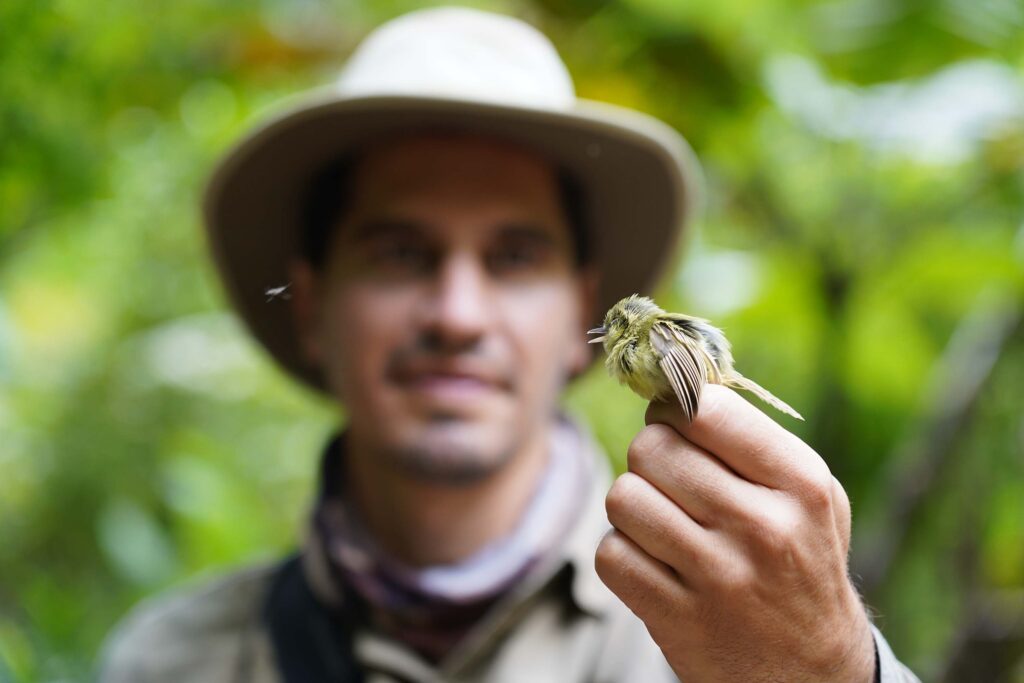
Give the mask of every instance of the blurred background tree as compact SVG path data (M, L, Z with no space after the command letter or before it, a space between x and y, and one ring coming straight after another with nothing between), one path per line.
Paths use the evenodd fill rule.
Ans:
M574 73L580 95L649 111L684 132L703 161L709 196L699 236L659 296L671 307L712 318L728 330L743 370L802 411L807 424L784 422L821 452L853 498L855 577L896 651L926 680L1024 682L1024 8L1018 0L618 0L507 0L473 4L527 18L553 38ZM205 175L218 154L278 97L331 79L359 39L376 24L425 3L342 0L282 0L161 3L9 0L0 9L0 681L87 680L105 634L132 603L153 592L246 562L277 557L295 545L308 501L317 452L337 420L325 403L289 383L250 340L229 312L207 261L196 206ZM574 387L567 404L590 420L618 468L645 406L596 370Z

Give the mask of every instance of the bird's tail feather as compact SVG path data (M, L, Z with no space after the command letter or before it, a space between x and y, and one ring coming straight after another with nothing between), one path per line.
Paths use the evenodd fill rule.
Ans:
M753 381L738 373L735 372L723 378L722 383L727 386L734 388L748 391L752 393L760 399L776 409L798 419L803 420L804 418L790 406Z

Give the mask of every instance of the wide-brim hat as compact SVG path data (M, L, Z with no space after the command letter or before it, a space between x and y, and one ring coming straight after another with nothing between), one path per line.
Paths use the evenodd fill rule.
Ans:
M322 373L305 360L289 308L266 293L289 284L288 262L300 253L303 205L310 181L325 165L370 142L421 129L444 128L495 136L531 148L574 177L584 195L583 218L600 278L597 316L625 295L649 291L670 262L700 201L699 167L686 141L671 127L641 112L576 97L571 77L552 44L542 33L518 19L465 8L438 8L408 13L379 27L358 46L335 85L296 96L227 153L211 176L204 199L204 216L213 257L231 301L255 337L285 369L314 388L324 390Z

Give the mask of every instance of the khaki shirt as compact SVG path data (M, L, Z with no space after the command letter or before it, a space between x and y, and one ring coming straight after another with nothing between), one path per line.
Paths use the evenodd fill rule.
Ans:
M643 624L600 581L593 566L596 547L609 526L602 502L612 479L603 459L583 512L572 532L551 559L534 570L497 604L439 664L431 664L400 643L368 631L358 631L353 638L353 654L366 673L366 683L464 681L582 683L668 682L677 680ZM105 683L269 683L281 681L262 610L277 564L245 569L195 588L188 588L142 602L123 621L107 641L99 679ZM881 683L921 683L898 661L879 631L874 631ZM321 582L322 558L312 557L307 549L302 562L311 586Z

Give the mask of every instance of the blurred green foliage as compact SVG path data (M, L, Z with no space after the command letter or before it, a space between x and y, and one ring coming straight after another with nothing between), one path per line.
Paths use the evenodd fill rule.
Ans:
M807 424L785 423L821 452L852 497L855 528L854 569L895 650L927 680L968 680L957 671L992 672L969 680L1024 680L1024 333L1019 322L1024 302L1024 9L1017 0L722 0L712 3L693 0L511 0L475 4L532 20L554 39L575 75L580 95L647 110L683 131L705 164L709 197L700 235L661 295L667 306L711 317L730 333L741 369L803 412ZM136 599L199 574L279 554L296 544L319 448L337 419L331 407L283 378L225 309L198 226L197 195L215 157L280 95L326 81L370 27L422 3L286 0L156 3L10 0L0 8L0 681L87 679L105 633ZM618 468L645 406L596 370L570 391L569 406L588 417Z

